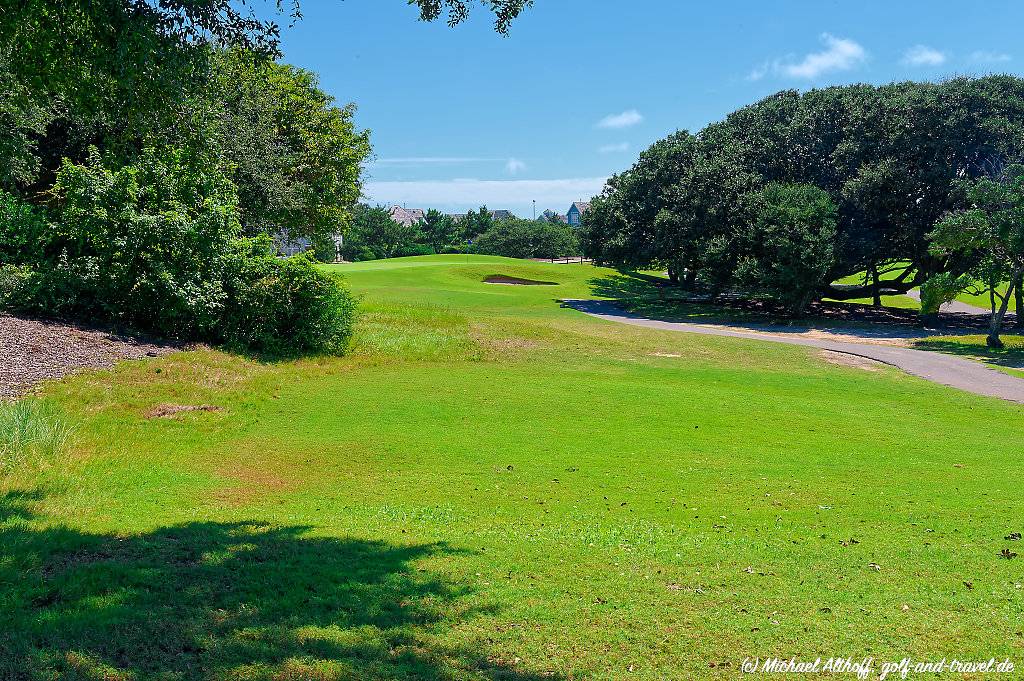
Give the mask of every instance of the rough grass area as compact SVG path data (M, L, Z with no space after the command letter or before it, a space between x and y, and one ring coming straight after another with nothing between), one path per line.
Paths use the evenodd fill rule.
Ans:
M743 657L843 655L863 659L1024 659L1024 573L1018 536L1024 529L1022 407L955 391L880 366L877 371L830 364L811 349L627 327L590 318L557 302L614 289L619 275L587 265L551 265L456 255L339 266L363 298L364 315L350 357L264 364L207 350L181 353L50 384L45 397L81 425L59 465L9 470L0 483L0 679L642 679L735 677ZM557 286L489 286L481 279L492 273L555 282ZM216 405L220 411L182 411L173 418L146 418L159 405Z
M73 430L66 420L51 405L35 399L25 399L18 402L8 403L0 402L0 473L6 472L19 465L34 462L52 462L66 449Z

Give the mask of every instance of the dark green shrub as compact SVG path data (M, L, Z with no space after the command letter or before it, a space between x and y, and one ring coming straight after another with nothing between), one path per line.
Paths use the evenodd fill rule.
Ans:
M286 356L309 353L320 354L341 354L347 349L355 317L356 300L339 275L318 268L310 254L304 254L285 259L275 258L267 242L247 240L239 243L227 282L227 304L219 329L222 338L229 346L270 356Z
M0 267L0 312L15 312L22 309L27 298L31 279L33 275L31 267L3 264Z
M53 228L48 230L32 265L0 267L0 309L112 322L169 337L223 343L237 349L280 356L307 353L342 353L347 346L354 318L355 300L338 277L317 268L311 254L285 259L276 258L269 239L240 239L234 188L222 174L201 158L176 150L148 150L134 164L110 170L95 152L84 166L65 163L58 176ZM31 233L27 227L7 239L11 244ZM19 224L36 225L24 218Z
M837 208L828 193L814 186L803 184L773 184L747 197L751 225L745 235L745 255L737 265L737 277L739 282L754 292L768 296L780 302L795 314L802 313L813 298L816 291L830 280L830 272L836 259Z
M577 255L581 252L579 238L574 228L564 224L556 224L545 221L536 221L515 218L493 222L492 226L474 240L473 250L479 254L496 255L517 258L555 258Z
M396 257L420 256L429 255L433 255L435 252L431 246L424 244L413 243L409 244L405 244L397 250Z
M42 209L24 203L6 192L0 191L0 264L13 264L17 265L37 262L41 259L49 228L46 216Z
M223 282L226 263L240 229L233 185L205 159L183 151L145 149L134 164L110 170L94 150L85 166L65 161L54 188L58 201L54 238L49 251L59 254L39 266L43 281L37 292L39 305L57 313L98 318L176 338L207 338L216 335L215 328L226 300Z

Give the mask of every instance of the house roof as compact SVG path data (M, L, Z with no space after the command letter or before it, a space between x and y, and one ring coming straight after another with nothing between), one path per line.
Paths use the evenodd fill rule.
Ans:
M570 209L575 206L581 215L588 211L592 202L587 202L577 201L579 202L574 202L570 208Z
M418 208L408 209L395 205L388 211L391 219L400 224L408 226L424 220L425 216L425 211Z

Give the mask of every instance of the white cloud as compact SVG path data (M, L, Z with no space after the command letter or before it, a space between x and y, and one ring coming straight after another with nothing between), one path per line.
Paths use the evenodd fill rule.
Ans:
M985 64L1004 63L1012 60L1012 56L1006 53L979 50L974 52L970 55L970 59L972 62Z
M910 66L939 66L946 62L947 58L946 54L933 48L919 44L910 48L905 51L902 59L902 64Z
M563 212L574 201L585 200L600 193L607 179L605 177L544 180L487 180L465 179L430 181L372 181L366 183L363 190L366 197L371 203L406 205L425 208L435 207L447 210L464 210L486 205L494 209L502 208L519 211L523 215L528 215L532 207L532 201L536 200L538 207L553 207Z
M526 164L521 160L514 158L509 158L506 163L505 167L507 172L513 176L526 169Z
M822 51L810 53L795 62L792 57L769 61L754 69L747 76L748 80L757 81L770 74L792 78L813 79L830 72L851 70L865 62L867 58L867 52L861 45L850 39L836 37L824 32L820 37L826 49Z
M617 153L627 152L631 145L627 142L623 142L621 143L604 145L598 148L598 152L602 154Z
M747 76L747 80L756 81L763 79L768 73L772 71L775 64L767 61L766 63L752 70Z
M601 128L618 129L631 127L642 122L645 118L635 109L631 109L621 113L609 115L600 120L595 126Z

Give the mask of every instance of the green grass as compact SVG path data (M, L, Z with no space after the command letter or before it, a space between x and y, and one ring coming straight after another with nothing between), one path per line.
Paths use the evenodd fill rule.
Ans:
M920 305L918 301L906 295L881 296L882 306L903 309L920 310ZM836 281L835 284L859 285L864 285L866 280L866 273L863 272L847 276ZM869 305L873 304L873 299L869 297L865 298L851 299L843 302L864 304ZM910 263L897 263L892 267L899 268L904 267ZM893 278L882 275L882 282ZM831 299L825 298L826 301Z
M455 255L341 266L363 301L364 316L350 357L263 365L207 349L125 364L48 386L45 397L79 424L71 447L43 467L11 469L0 482L0 678L139 679L640 679L733 677L744 656L1019 659L1024 646L1024 559L999 557L1022 544L1003 538L1023 530L1021 407L956 391L884 368L875 372L826 364L811 349L621 326L587 317L556 302L636 287L631 279L585 265L549 265ZM216 405L224 410L155 419L145 413L158 404ZM490 273L559 282L559 286L497 286L480 283Z
M25 399L12 403L0 403L0 471L6 471L18 466L40 462L52 461L67 448L72 432L70 425L49 405L36 399Z
M920 305L918 301L906 295L886 295L881 297L882 306L901 309L907 309L916 310L920 309ZM855 303L869 305L873 304L873 299L869 298L858 298L838 302ZM822 300L828 301L833 299L826 298Z
M985 311L989 311L991 308L990 294L986 293L976 295L968 292L963 292L957 295L956 300L978 307ZM1015 298L1011 296L1007 309L1011 311L1016 311ZM999 301L997 301L997 306L999 305Z
M983 362L1012 375L1024 375L1024 337L1017 335L1004 333L999 336L1006 347L999 349L993 349L986 346L986 335L982 334L950 336L936 336L916 341L914 346L919 349L930 350L963 356Z

